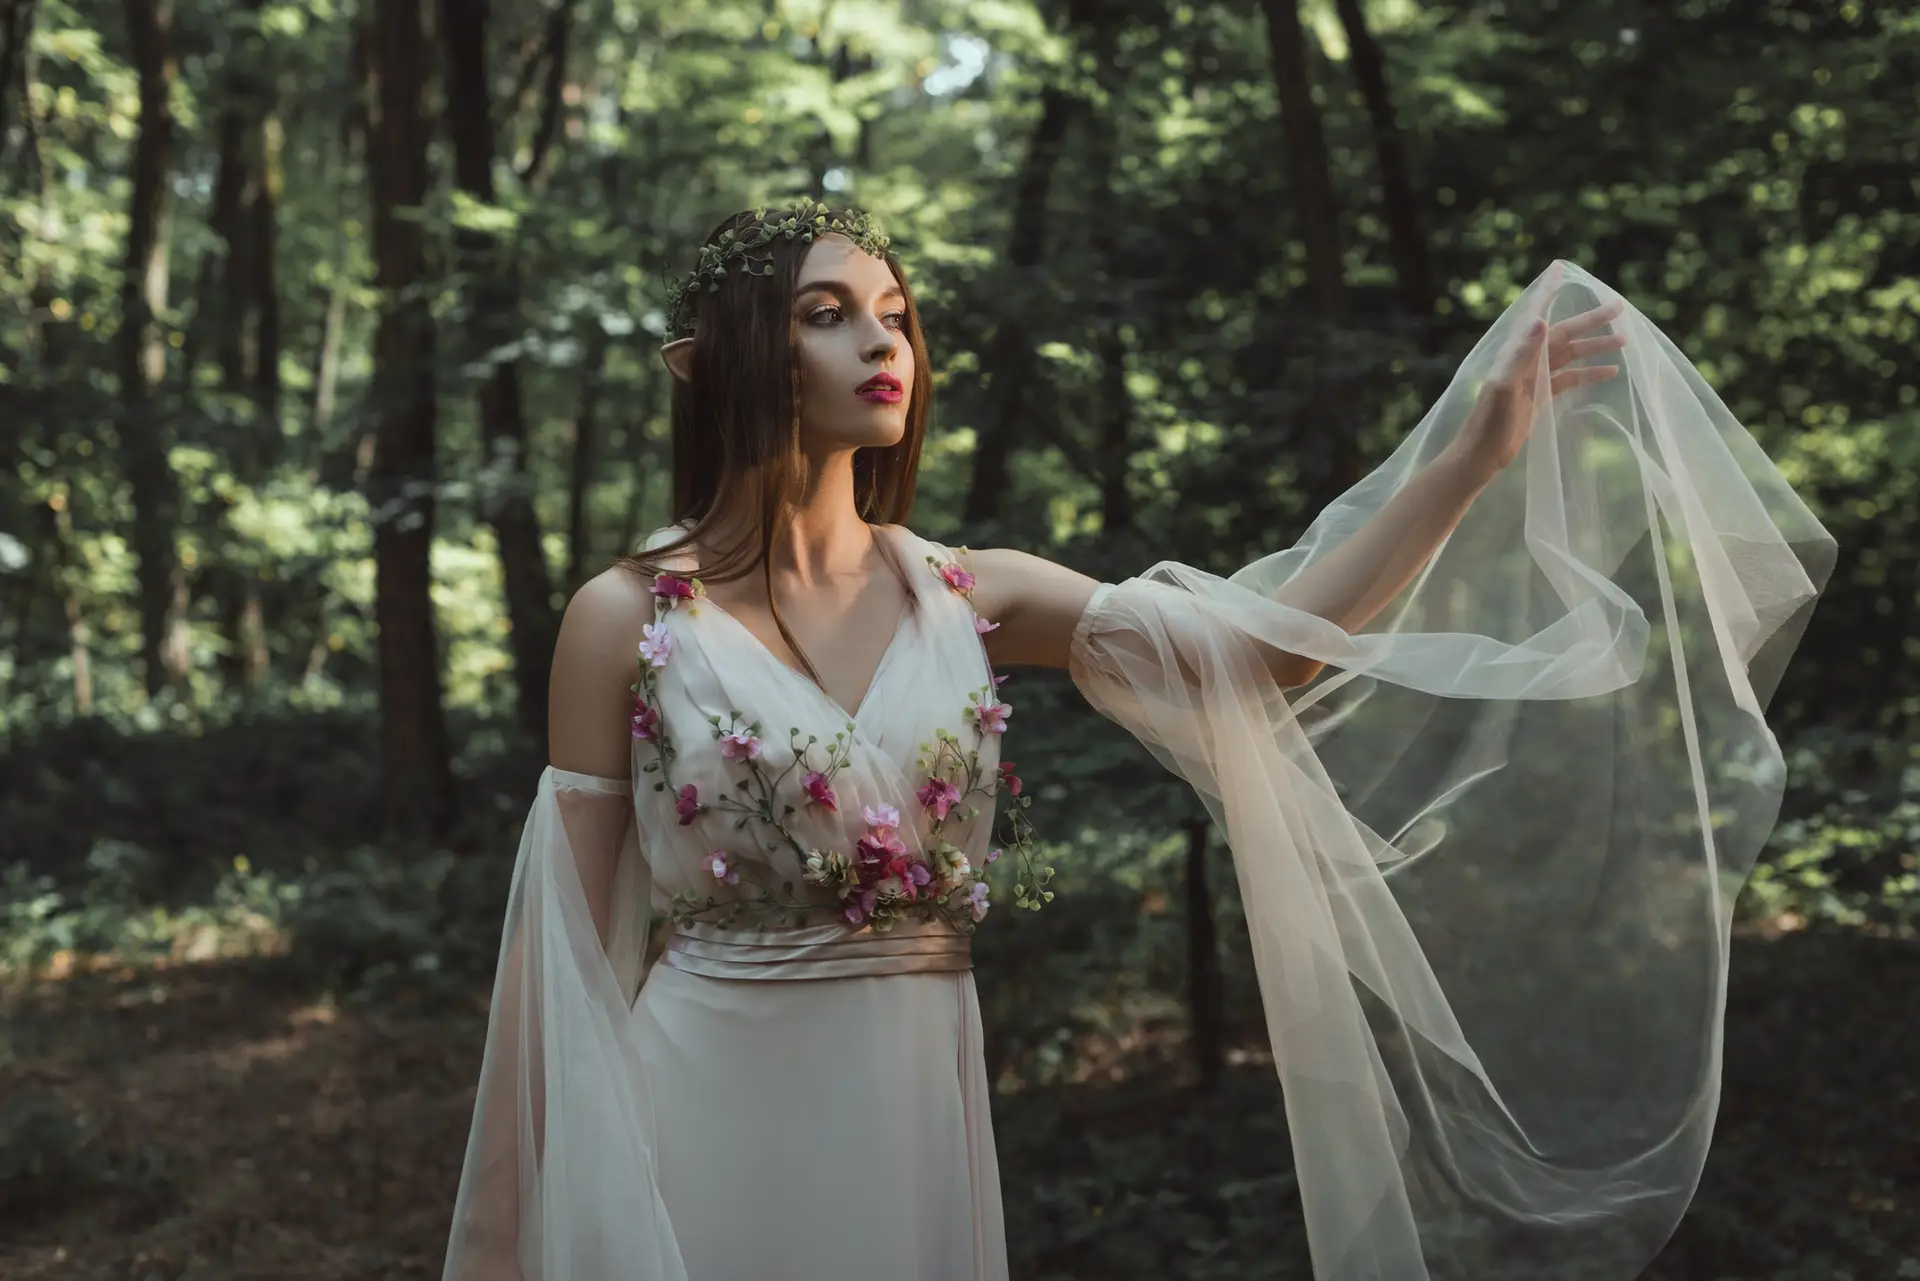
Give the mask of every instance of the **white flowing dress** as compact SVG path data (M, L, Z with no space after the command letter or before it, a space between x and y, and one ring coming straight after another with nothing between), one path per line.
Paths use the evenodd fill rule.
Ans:
M1834 562L1834 542L1687 359L1631 305L1612 324L1628 337L1616 378L1555 396L1537 370L1530 440L1403 588L1399 571L1374 622L1350 635L1311 607L1364 592L1367 530L1389 528L1529 325L1621 299L1572 263L1556 262L1511 303L1422 422L1381 466L1323 512L1300 542L1222 577L1170 561L1095 591L1071 638L1070 673L1081 693L1193 786L1231 846L1317 1281L1630 1281L1659 1252L1693 1196L1717 1111L1731 907L1776 818L1785 769L1763 712ZM471 1134L447 1253L447 1281L982 1281L1008 1271L970 951L972 918L906 921L885 932L832 915L844 899L805 878L808 856L841 858L881 835L937 868L987 874L1001 912L1020 873L989 829L1021 803L995 789L1001 706L953 550L887 526L917 598L852 718L709 600L664 600L648 637L632 779L606 780L546 770L520 839ZM928 747L967 754L974 782L956 810L928 781ZM770 894L821 908L802 922L728 911ZM641 974L650 910L673 915L663 962ZM1326 675L1297 691L1274 680L1296 654L1327 664ZM803 784L831 758L831 808Z

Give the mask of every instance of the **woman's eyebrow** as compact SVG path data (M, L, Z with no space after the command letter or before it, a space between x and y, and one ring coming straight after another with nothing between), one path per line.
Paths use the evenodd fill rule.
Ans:
M830 292L847 299L854 297L854 289L847 283L835 280L822 280L810 282L801 286L797 292L796 297L819 291ZM896 284L882 291L878 298L894 298L904 300L904 291Z

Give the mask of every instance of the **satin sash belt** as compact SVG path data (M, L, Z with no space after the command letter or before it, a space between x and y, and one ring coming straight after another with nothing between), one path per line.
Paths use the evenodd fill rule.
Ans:
M671 927L661 961L683 971L714 978L796 980L964 971L971 969L971 937L942 922L902 921L885 933L875 933L869 926L855 930L839 924L784 930L731 930L700 922Z

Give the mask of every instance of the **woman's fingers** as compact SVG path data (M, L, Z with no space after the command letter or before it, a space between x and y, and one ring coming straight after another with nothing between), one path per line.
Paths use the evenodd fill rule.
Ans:
M1620 371L1618 366L1606 365L1559 370L1550 377L1550 394L1556 396L1569 389L1607 380L1617 376Z
M1569 362L1624 348L1628 344L1625 334L1614 334L1593 338L1567 339L1551 347L1551 362L1556 369Z
M1578 314L1554 325L1552 337L1555 344L1568 340L1609 323L1625 311L1626 303L1623 298L1618 298Z

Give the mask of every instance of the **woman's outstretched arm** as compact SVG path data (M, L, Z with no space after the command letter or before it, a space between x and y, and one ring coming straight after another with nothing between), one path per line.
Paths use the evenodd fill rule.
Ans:
M1415 578L1489 482L1514 460L1531 430L1543 381L1549 397L1618 375L1616 364L1570 368L1572 362L1623 348L1624 334L1589 336L1619 315L1625 303L1615 301L1554 324L1523 331L1483 385L1458 435L1348 538L1296 574L1276 595L1277 603L1320 617L1351 633L1365 626ZM988 652L997 664L1030 664L1066 668L1075 628L1096 586L1095 580L1032 555L1004 548L969 553L969 567L976 574L975 609L1001 627L987 634ZM1323 664L1264 645L1261 655L1277 684L1297 687L1317 675Z
M1410 581L1462 517L1489 477L1463 459L1443 454L1406 485L1368 523L1288 585L1279 603L1321 617L1351 632L1364 625ZM1001 627L987 634L988 653L996 665L1027 664L1066 668L1074 630L1097 584L1094 579L1031 554L1009 549L986 549L968 553L968 566L977 577L973 600L979 612ZM1318 674L1322 664L1267 646L1262 655L1275 681L1283 686L1300 686Z

